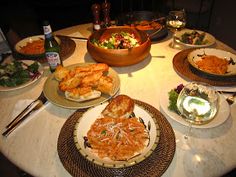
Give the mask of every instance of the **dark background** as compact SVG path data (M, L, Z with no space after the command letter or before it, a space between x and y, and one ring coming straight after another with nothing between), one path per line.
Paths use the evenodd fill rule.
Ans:
M236 50L236 20L234 19L236 16L236 0L230 0L225 1L219 0L109 0L111 7L110 15L111 19L115 19L120 13L124 12L145 10L159 12L164 15L167 15L169 10L179 8L185 8L188 20L187 27L194 28L206 31L214 35L218 39L224 42ZM1 17L1 25L6 24L10 25L15 31L17 31L22 38L32 35L38 34L42 34L42 20L49 20L53 30L54 31L64 28L84 23L91 22L93 18L91 7L93 3L97 3L101 4L105 0L56 0L58 1L40 0L32 1L26 0L4 0L1 4L0 19ZM102 14L101 19L102 21Z

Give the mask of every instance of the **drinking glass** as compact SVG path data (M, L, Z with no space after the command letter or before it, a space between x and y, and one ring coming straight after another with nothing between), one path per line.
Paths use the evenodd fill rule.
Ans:
M214 118L217 112L218 108L218 94L216 90L211 86L204 83L192 82L183 87L178 97L177 102L177 107L179 111L182 118L189 123L188 132L187 132L182 139L182 147L185 148L189 148L189 144L187 144L189 140L189 136L193 124L197 125L201 126L200 125L208 123Z
M175 32L182 29L186 26L186 14L184 9L180 10L178 10L170 11L167 17L166 22L167 28L173 33L173 37L172 46L173 48L175 43L174 35L175 37Z

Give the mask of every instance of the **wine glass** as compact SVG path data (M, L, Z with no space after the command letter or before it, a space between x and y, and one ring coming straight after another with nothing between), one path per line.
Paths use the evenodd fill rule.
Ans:
M167 27L173 34L172 33L173 37L173 41L172 42L171 47L175 47L175 42L174 35L175 37L175 32L182 29L186 26L186 14L184 9L180 10L178 10L170 11L167 17L166 22Z
M204 83L192 82L183 87L178 97L177 102L177 107L179 111L182 118L189 123L188 132L184 136L182 139L182 149L186 149L190 148L188 144L189 135L191 131L192 125L201 125L206 124L213 120L217 112L218 108L218 94L216 90L211 86Z

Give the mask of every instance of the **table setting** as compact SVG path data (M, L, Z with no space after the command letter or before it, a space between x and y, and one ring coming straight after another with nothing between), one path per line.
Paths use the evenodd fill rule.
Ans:
M233 140L236 131L235 114L235 104L229 104L226 98L236 93L235 67L236 56L234 50L211 35L203 31L192 29L177 30L173 33L167 30L166 21L160 16L146 12L142 12L140 17L137 11L133 14L124 14L118 18L119 25L93 31L93 23L83 24L59 30L53 33L61 48L61 56L63 60L63 65L51 74L43 52L25 55L20 52L21 48L31 40L36 41L44 40L43 35L25 38L16 45L16 54L9 57L30 65L35 60L39 65L38 71L41 76L22 85L12 87L0 86L0 100L2 116L0 123L0 129L2 133L0 140L0 150L6 157L16 165L34 176L194 176L220 176L236 167L236 144ZM196 82L201 85L208 84L206 88L211 88L217 96L216 110L210 121L190 124L183 118L184 112L175 112L170 109L170 91L182 84L187 89L188 83ZM115 140L119 143L120 139L129 135L135 141L138 133L131 134L133 130L130 122L128 132L120 127L124 120L136 121L136 125L140 125L143 130L144 147L136 151L130 156L120 160L116 155L101 157L92 142L88 135L96 121L109 118L113 121L106 130L101 128L99 136L107 137L101 141L106 143L110 130ZM192 110L191 115L202 119L202 111L210 102L211 95L208 91L200 92L200 85L197 90L197 95L189 95L198 98L192 102L203 106L200 112L196 112L196 107ZM146 28L150 24L142 21L160 22L162 26L158 30L160 36L154 38L144 30L137 29L141 26ZM208 56L214 56L214 61L219 62L213 66L219 66L220 73L203 68L199 63ZM186 41L185 36L192 35L204 35L200 42L193 39L196 43ZM189 146L184 148L179 144L187 139ZM109 42L113 40L121 39L119 45ZM125 43L128 37L134 46L129 46ZM113 116L125 110L126 112L121 116ZM139 17L131 21L126 19L131 17ZM119 123L114 123L116 119L121 119ZM126 143L134 142L127 138ZM187 103L182 103L181 107L185 107ZM175 94L176 107L178 98ZM199 103L200 95L203 100ZM121 153L115 145L116 151ZM143 18L143 14L148 15ZM124 145L120 143L120 148Z

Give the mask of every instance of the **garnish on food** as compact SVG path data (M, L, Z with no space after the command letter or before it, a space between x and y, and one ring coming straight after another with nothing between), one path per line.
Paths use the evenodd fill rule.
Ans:
M28 65L25 63L21 61L12 61L11 63L5 64L0 65L0 85L6 87L12 87L20 85L25 83L38 77L40 74L38 70L39 68L39 64L36 62L30 65Z
M183 84L179 84L176 88L172 89L168 92L169 98L169 104L168 109L172 111L177 113L178 115L179 113L179 111L177 107L177 101L179 94L184 87L184 86Z

